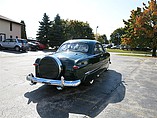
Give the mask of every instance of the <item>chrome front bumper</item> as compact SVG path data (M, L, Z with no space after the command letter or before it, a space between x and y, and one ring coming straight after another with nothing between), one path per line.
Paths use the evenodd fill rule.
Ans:
M61 80L57 80L49 79L42 78L34 77L33 74L29 74L26 78L29 82L30 80L32 84L39 83L41 83L51 85L59 86L63 87L66 86L70 86L68 87L72 86L75 87L73 86L78 86L81 82L81 80L77 80L71 81L64 80L64 78L62 75Z

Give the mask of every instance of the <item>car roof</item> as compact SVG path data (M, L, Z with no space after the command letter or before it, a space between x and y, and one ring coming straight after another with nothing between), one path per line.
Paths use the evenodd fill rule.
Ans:
M77 42L75 43L80 42L88 43L92 44L99 43L98 41L90 39L74 39L66 41L63 43L74 43Z
M20 40L27 40L25 39L17 39Z
M8 40L12 39L23 40L27 40L25 39L21 39L17 38L19 39L15 38L8 38L3 40L6 40L10 39Z

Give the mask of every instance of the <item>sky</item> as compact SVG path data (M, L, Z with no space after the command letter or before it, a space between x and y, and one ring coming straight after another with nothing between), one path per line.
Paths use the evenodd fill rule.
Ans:
M7 17L18 22L21 22L21 20L24 20L26 27L26 31L28 39L30 37L35 38L39 27L39 21L42 21L42 19L45 12L49 17L52 22L58 13L62 19L77 20L85 22L88 22L94 33L96 33L96 29L100 35L106 34L108 39L110 38L110 34L115 30L120 27L124 27L123 19L128 20L130 16L132 10L136 9L138 7L143 7L143 3L148 3L148 0L0 0L0 15Z

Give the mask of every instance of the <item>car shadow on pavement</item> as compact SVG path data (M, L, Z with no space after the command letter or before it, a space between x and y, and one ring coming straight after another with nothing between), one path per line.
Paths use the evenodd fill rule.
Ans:
M25 93L24 96L29 99L28 100L28 104L29 106L30 102L37 103L36 109L40 117L45 118L61 118L76 117L80 116L85 117L83 116L95 117L104 110L109 103L116 103L120 102L124 99L125 95L125 87L122 80L122 75L119 73L113 70L109 70L109 71L103 73L100 77L101 78L96 78L95 82L91 85L89 86L81 85L75 88L71 87L66 88L61 91L56 90L55 86L50 86L44 85L33 91Z

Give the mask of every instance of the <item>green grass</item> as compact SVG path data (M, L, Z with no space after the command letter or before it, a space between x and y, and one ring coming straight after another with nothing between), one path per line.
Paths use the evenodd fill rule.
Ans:
M128 56L141 57L151 57L152 52L142 51L134 51L128 50L127 52L127 50L113 49L107 49L108 52L115 52L118 54L116 55L124 56Z
M142 51L134 51L128 50L127 52L127 50L113 49L107 49L108 52L112 52L123 53L128 53L141 54L152 54L152 52Z
M135 54L133 54L129 53L131 54L126 53L128 54L124 53L122 54L118 54L116 55L124 56L128 56L141 57L153 57L151 55L147 55Z

